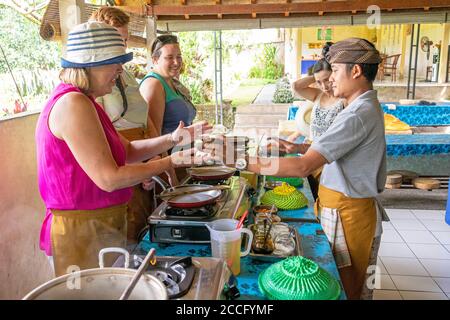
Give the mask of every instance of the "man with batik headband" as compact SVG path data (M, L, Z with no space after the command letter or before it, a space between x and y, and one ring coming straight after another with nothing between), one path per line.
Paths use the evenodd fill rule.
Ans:
M378 206L375 197L383 191L386 177L386 147L384 130L383 113L373 87L373 83L381 59L379 53L371 43L363 39L351 38L332 45L327 55L327 59L332 66L332 74L330 78L334 95L347 100L348 106L340 112L326 132L313 142L311 146L303 144L294 144L283 141L278 141L280 149L288 148L291 153L296 152L303 155L299 157L262 159L258 157L241 160L238 167L243 167L242 162L249 164L247 170L262 174L306 177L321 166L325 165L322 173L316 206L316 213L319 217L323 228L330 242L348 299L360 299L365 282L367 270L371 256L376 256L377 245L373 245L375 236L381 235L381 218L377 211Z

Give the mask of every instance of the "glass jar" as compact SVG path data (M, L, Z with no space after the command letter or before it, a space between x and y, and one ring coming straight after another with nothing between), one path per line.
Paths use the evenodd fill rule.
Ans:
M253 252L260 254L271 254L275 248L271 232L271 226L273 222L268 214L262 213L258 213L255 217L255 222L253 230L254 234L252 246Z

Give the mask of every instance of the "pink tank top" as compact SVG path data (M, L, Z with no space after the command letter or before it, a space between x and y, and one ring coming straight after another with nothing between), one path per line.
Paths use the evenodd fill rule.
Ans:
M39 191L47 209L46 216L41 230L40 243L41 250L45 250L47 255L51 255L51 245L50 230L52 217L51 209L66 210L90 210L109 207L129 202L132 195L132 188L126 188L110 192L103 191L95 184L79 165L65 141L55 137L49 128L48 123L49 114L58 99L69 92L82 92L77 88L68 84L61 83L54 91L41 113L37 123L36 137ZM110 147L113 156L118 166L125 166L126 152L115 129L105 111L93 98L89 97L95 107Z

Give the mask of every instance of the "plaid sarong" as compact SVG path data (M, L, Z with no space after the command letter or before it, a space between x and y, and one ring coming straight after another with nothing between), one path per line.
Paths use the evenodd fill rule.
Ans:
M352 265L350 255L345 238L344 231L342 225L341 219L339 213L337 209L325 208L318 205L319 216L322 228L330 243L337 267L340 268L347 267Z

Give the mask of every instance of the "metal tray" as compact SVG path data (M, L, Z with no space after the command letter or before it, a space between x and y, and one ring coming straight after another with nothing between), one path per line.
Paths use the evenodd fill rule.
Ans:
M296 228L292 226L288 225L289 229L294 231L294 235L295 247L294 251L289 255L264 254L262 254L254 253L252 249L248 255L254 259L270 262L278 261L286 258L292 256L302 256L303 254L303 250L301 246L301 244L300 237ZM247 226L253 233L253 229L254 225L252 224Z

